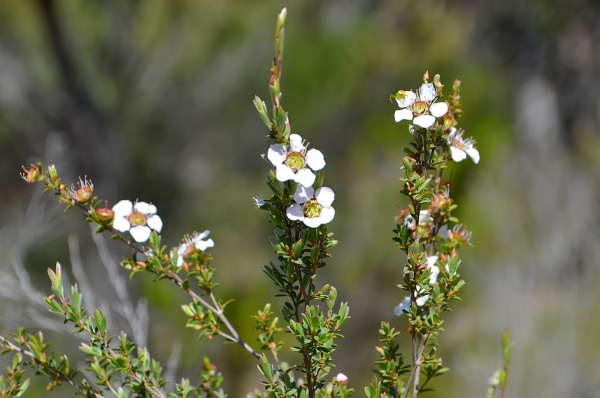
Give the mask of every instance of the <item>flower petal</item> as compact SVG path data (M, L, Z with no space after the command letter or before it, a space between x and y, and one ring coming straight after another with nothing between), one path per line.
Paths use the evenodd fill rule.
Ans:
M306 187L311 187L314 182L316 178L315 174L309 169L308 168L304 168L300 170L295 174L295 176L294 181Z
M436 102L430 106L430 113L434 116L436 117L440 117L444 115L448 112L448 106L446 102Z
M201 233L197 233L194 237L193 241L198 241L204 239L209 236L210 232L209 230L205 230L205 231Z
M318 227L322 224L322 220L320 216L312 218L305 217L303 220L303 223L307 226L311 228L316 228Z
M207 239L209 240L200 240L195 242L195 246L198 250L203 251L205 251L207 248L214 247L214 241L211 239Z
M478 163L480 159L480 155L477 149L475 148L466 148L465 150L467 154L473 161L476 165Z
M296 190L293 197L295 201L299 204L303 204L312 198L314 194L314 190L311 186L307 187L300 185L299 185Z
M424 295L424 296L417 298L416 301L417 306L424 306L427 301L429 297L429 295Z
M434 266L437 262L439 258L439 256L435 255L433 256L429 256L427 259L427 267L430 268Z
M178 248L177 252L180 258L183 258L185 254L188 250L188 243L182 243Z
M437 283L437 279L439 275L440 271L439 267L435 266L433 266L429 268L431 272L430 280L429 283L430 285L434 285Z
M466 159L466 153L462 150L458 148L452 146L450 147L452 159L456 162L459 162L465 159Z
M142 243L147 241L149 238L151 230L148 226L142 225L144 226L136 226L130 229L130 233L136 242Z
M321 151L320 151L316 149L310 149L306 154L305 158L308 165L312 170L321 170L325 165L324 157Z
M397 93L403 98L400 98L396 97L396 100L400 108L406 108L412 105L416 99L416 95L414 92L410 91L405 91L401 93Z
M155 231L160 232L163 226L163 224L161 218L157 215L152 215L146 220L146 224Z
M316 197L318 203L324 207L330 207L335 197L333 190L327 187L322 187L318 189L317 189L315 193L315 199Z
M291 206L286 209L286 214L289 219L293 221L300 221L304 219L305 217L302 209L302 205L298 204L292 204Z
M395 316L400 316L404 314L406 310L406 312L410 312L411 305L411 301L410 296L406 296L401 303L396 306L393 311Z
M277 180L284 182L290 180L290 179L294 179L296 174L294 172L290 167L284 164L277 164L276 167L276 176Z
M287 156L287 150L285 146L280 144L271 145L267 153L267 157L272 164L276 166L283 163Z
M437 235L447 239L449 239L449 234L450 230L449 230L447 225L442 225L438 230Z
M290 134L290 151L296 152L300 152L301 151L305 148L301 141L303 141L301 136L297 134Z
M123 232L128 232L131 226L128 220L124 217L115 217L114 221L113 222L113 228L118 231Z
M117 203L117 204L113 206L112 210L113 210L115 214L115 218L122 217L126 217L130 215L133 210L133 205L131 201L127 200L122 200Z
M420 115L416 117L415 117L413 121L413 123L421 127L426 128L430 127L431 126L435 123L435 119L433 116L429 115Z
M135 211L137 211L147 215L152 214L156 213L156 207L145 202L136 202L134 206ZM155 209L153 213L150 212L151 209L151 205Z
M321 213L319 217L321 220L321 224L326 224L332 221L335 215L335 211L333 207L326 207L322 208Z
M436 96L436 91L434 85L431 83L423 83L419 89L419 96L420 100L430 102L434 100Z
M412 120L413 118L413 114L411 110L407 109L403 109L395 111L394 116L396 122L398 122L402 120Z
M450 127L450 132L447 138L447 142L450 146L451 145L454 139L458 134L458 130L454 127Z

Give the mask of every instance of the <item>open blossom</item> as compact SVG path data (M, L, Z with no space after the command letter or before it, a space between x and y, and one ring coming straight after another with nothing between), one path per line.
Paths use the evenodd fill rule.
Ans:
M436 89L432 83L423 83L417 92L399 90L394 96L400 108L402 109L395 111L394 117L396 122L403 120L412 120L415 125L425 128L431 127L435 123L436 117L444 116L448 111L448 105L444 102L434 102L436 98Z
M286 214L289 219L293 221L302 221L307 227L316 228L323 224L326 224L333 220L336 211L331 206L335 196L333 191L327 187L321 187L315 191L313 187L305 187L299 184L293 197L296 202L286 209Z
M324 156L319 150L313 149L308 150L303 143L302 137L296 134L290 134L289 149L286 145L280 144L274 144L268 149L267 157L276 168L276 178L280 181L285 181L292 180L306 187L311 186L314 182L316 177L313 171L321 170L325 165Z
M125 232L129 231L135 241L141 243L146 242L149 238L152 230L160 232L163 226L162 221L156 213L156 206L143 202L136 202L135 205L129 200L122 200L112 207L114 214L113 228L121 232Z
M462 137L463 131L452 127L448 136L447 142L450 147L451 154L453 161L459 162L467 158L467 154L472 160L476 164L480 161L480 155L478 151L475 147L475 141L471 138L466 139Z
M190 237L189 235L184 238L184 242L181 244L177 250L178 257L177 260L177 266L183 265L184 257L189 257L193 252L198 251L204 251L209 248L214 246L214 241L211 239L206 239L211 232L207 230L202 233L194 232Z

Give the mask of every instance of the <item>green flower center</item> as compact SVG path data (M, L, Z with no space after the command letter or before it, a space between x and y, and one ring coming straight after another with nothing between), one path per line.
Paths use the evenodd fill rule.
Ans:
M135 226L139 226L144 225L146 221L146 216L142 213L137 211L133 211L129 216L128 219L131 224Z
M292 152L290 153L289 153L286 159L285 164L289 166L293 171L297 171L303 168L305 164L305 157L299 152Z
M319 216L320 216L323 206L318 203L316 199L311 199L302 206L303 211L304 215L308 218L315 218Z
M429 107L427 103L424 101L417 101L412 104L412 110L413 114L417 115L421 115L427 112Z

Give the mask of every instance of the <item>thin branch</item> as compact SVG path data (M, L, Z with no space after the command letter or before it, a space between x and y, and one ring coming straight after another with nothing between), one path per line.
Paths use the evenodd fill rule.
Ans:
M93 391L90 391L80 384L79 384L74 380L72 378L53 368L48 367L48 364L40 362L33 353L20 347L19 347L8 340L4 337L0 335L0 344L14 352L16 352L26 356L31 360L31 362L43 368L52 374L52 376L59 380L63 381L71 385L81 392L89 391L93 397L99 398L103 398L105 397Z

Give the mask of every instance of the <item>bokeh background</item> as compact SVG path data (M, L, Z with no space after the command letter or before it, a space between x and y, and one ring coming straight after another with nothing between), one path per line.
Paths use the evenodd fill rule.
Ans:
M600 397L600 80L600 4L595 0L415 0L247 1L166 0L126 1L21 0L0 2L0 330L4 335L23 324L31 331L42 330L57 352L69 352L76 364L85 367L69 328L47 313L41 297L50 293L46 270L59 260L86 293L86 306L106 309L115 332L122 329L162 361L168 375L195 377L203 355L209 355L226 376L226 391L235 398L261 386L254 360L237 346L196 342L196 332L184 328L185 317L178 307L188 301L175 287L143 275L130 282L117 264L125 248L92 234L75 210L65 214L54 198L25 183L18 176L20 165L39 161L55 164L66 182L87 174L94 182L95 192L111 204L123 198L155 202L165 223L163 241L174 247L185 232L211 230L221 298L235 298L229 315L247 341L255 341L249 316L269 300L277 311L281 304L260 268L275 256L266 238L273 232L264 213L253 207L252 195L269 194L264 182L269 165L259 158L271 144L251 102L255 93L266 100L275 18L283 6L288 7L283 79L283 106L289 111L292 128L326 155L326 183L336 191L336 217L330 225L340 242L317 284L333 283L350 307L352 316L335 356L340 371L348 375L358 397L371 378L380 321L385 320L404 330L407 320L393 317L392 309L405 294L394 286L400 282L404 258L391 240L395 214L405 203L398 189L403 146L408 142L407 124L395 124L389 93L418 87L424 72L440 73L448 89L455 77L461 79L464 110L461 124L476 140L482 159L477 167L467 160L452 169L459 217L474 231L473 247L463 249L464 298L446 317L446 331L440 338L441 356L452 371L435 382L432 397L482 397L493 370L501 365L500 336L509 327L515 344L507 397ZM36 382L27 396L75 396L68 386L51 393L44 392L44 380L31 375Z

